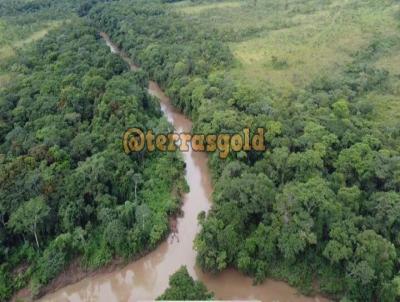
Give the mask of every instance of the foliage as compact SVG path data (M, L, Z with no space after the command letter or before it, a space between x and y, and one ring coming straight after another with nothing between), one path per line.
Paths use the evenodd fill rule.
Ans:
M161 296L156 299L159 300L182 300L213 300L213 294L207 291L207 289L204 284L199 281L194 281L192 277L189 274L186 267L182 266L177 272L170 276L169 282L169 286Z
M177 154L145 153L138 155L125 155L121 147L121 137L127 127L134 125L164 130L168 125L162 117L158 103L145 90L146 76L141 72L131 73L124 62L117 55L112 55L93 27L79 21L52 32L10 62L10 67L19 71L15 81L0 91L1 114L0 151L1 156L0 165L0 255L1 263L0 278L6 280L0 287L1 300L7 299L11 293L30 281L33 295L40 294L40 288L58 275L75 257L82 256L84 266L89 270L108 263L115 257L130 259L154 247L168 232L168 217L178 209L180 191L183 186L183 163ZM28 267L23 272L22 279L11 272L18 266ZM35 252L28 258L21 252L28 246Z
M285 279L310 294L314 278L320 279L320 289L338 298L344 297L358 301L372 301L383 295L390 301L395 301L399 246L397 209L398 203L400 166L399 133L393 128L382 128L374 115L374 106L365 98L372 93L379 94L390 89L397 79L386 70L377 66L375 53L386 47L393 49L399 45L395 37L388 43L378 43L372 39L356 52L349 51L348 62L334 73L318 74L304 84L302 89L287 91L259 89L232 78L233 56L224 42L250 38L254 35L292 25L282 22L272 29L264 28L251 32L241 31L239 36L229 32L229 26L235 27L236 22L224 20L219 31L208 18L216 15L204 7L217 7L212 3L200 4L203 13L195 11L196 5L186 4L192 11L190 17L176 12L186 5L147 3L140 1L127 0L107 5L100 5L89 11L89 17L116 42L157 81L164 87L176 106L193 118L195 132L235 132L244 127L264 126L268 131L266 138L270 149L264 154L249 152L223 160L210 156L215 189L213 196L214 205L207 217L201 219L202 230L195 240L199 264L203 269L214 272L233 266L261 281L269 276ZM290 16L299 14L308 16L330 6L331 1L289 1L285 4L271 1L259 1L261 6L272 6ZM276 12L270 8L264 11L247 5L229 6L224 1L220 7L224 17L265 15L267 11ZM370 0L365 8L359 0L352 0L343 7L338 7L341 13L359 16L378 8ZM275 72L285 72L292 69L292 61L273 53L268 59Z
M192 118L195 132L238 132L244 127L265 126L268 151L264 153L242 152L223 161L214 156L209 159L214 181L213 208L201 221L202 229L195 241L199 264L204 269L215 273L233 265L259 282L270 276L286 280L310 294L313 280L318 279L320 289L335 298L354 301L395 301L399 299L400 160L398 118L385 118L396 112L399 89L398 69L398 16L393 14L394 2L359 1L256 1L251 3L207 1L166 4L161 1L123 0L114 2L76 1L18 0L0 2L0 14L16 18L42 12L76 11L90 20L91 26L76 22L50 34L12 61L9 69L19 74L10 86L0 92L0 260L0 299L7 299L28 278L35 293L78 255L82 255L83 264L92 269L107 264L114 257L129 258L155 246L168 231L168 216L179 207L178 196L171 196L171 187L182 188L182 161L174 154L144 153L129 157L120 151L120 137L125 128L134 124L163 130L168 127L156 103L145 91L148 76L160 83L177 107ZM189 299L194 292L205 293L205 289L192 280L182 268L171 280L171 289L165 292L173 298ZM92 25L106 33L146 71L127 73L127 66L102 45ZM260 86L237 78L253 74L267 79ZM15 276L12 270L26 262L30 265L21 278ZM271 76L278 83L291 79L289 85L270 85ZM304 69L306 78L298 78L298 68Z

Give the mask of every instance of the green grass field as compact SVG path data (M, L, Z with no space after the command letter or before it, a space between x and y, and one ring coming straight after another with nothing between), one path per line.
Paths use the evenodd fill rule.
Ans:
M353 0L288 0L284 1L266 0L255 1L235 1L203 2L197 5L192 2L186 1L170 5L173 9L189 19L208 26L226 36L234 34L241 38L228 40L236 62L235 67L229 71L237 80L245 83L256 89L272 88L278 92L284 94L298 91L304 88L314 80L324 76L339 73L354 60L355 53L362 51L372 43L377 41L381 46L368 63L378 68L387 70L394 79L393 89L382 94L374 93L367 97L376 105L377 121L383 121L387 115L392 121L400 116L400 108L399 104L400 92L397 75L400 75L400 2L392 0L375 1Z
M241 7L241 2L237 1L227 1L223 2L207 3L196 4L192 2L186 1L182 1L184 2L177 2L174 4L176 9L181 12L189 14L195 14L200 13L204 11L208 11L216 9L233 8Z

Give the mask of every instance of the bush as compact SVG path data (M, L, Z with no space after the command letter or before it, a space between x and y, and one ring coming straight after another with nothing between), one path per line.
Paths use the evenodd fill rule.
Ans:
M213 300L213 294L207 291L207 289L204 284L199 281L194 281L192 277L189 274L186 267L182 266L180 269L171 276L170 275L169 286L166 290L157 300Z

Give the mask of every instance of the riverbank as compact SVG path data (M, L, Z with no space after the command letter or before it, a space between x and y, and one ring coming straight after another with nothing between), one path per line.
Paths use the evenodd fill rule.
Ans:
M179 242L167 240L153 251L123 268L106 274L99 274L84 279L77 283L70 285L42 298L40 301L86 301L90 298L99 301L128 301L151 300L160 295L168 285L168 277L182 265L186 265L190 274L204 283L209 290L213 291L218 299L257 299L263 301L270 301L274 300L303 302L320 301L328 301L321 297L312 298L303 296L284 282L267 279L260 285L254 286L251 278L247 277L232 269L228 269L217 275L203 273L196 265L196 253L193 249L193 241L200 228L196 220L199 213L208 211L211 206L211 197L212 189L206 154L197 152L185 152L183 156L186 164L186 180L190 188L190 192L184 195L182 208L183 216L178 218L178 226ZM178 132L189 132L192 126L191 122L172 105L169 99L155 82L151 81L149 85L149 93L159 99L163 112ZM106 34L102 32L102 36L113 53L121 54L118 49ZM131 69L136 70L138 66L130 62ZM129 58L125 56L124 60L129 62Z

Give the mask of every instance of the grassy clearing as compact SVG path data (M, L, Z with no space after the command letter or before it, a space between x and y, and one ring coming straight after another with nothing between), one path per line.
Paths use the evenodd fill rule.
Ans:
M391 74L396 75L400 75L400 50L398 47L395 51L379 59L375 64L376 67L384 69L390 72Z
M176 9L181 12L189 14L197 14L208 10L232 8L241 7L242 3L238 1L231 1L221 2L211 3L195 4L191 2L187 1L183 1L185 2L178 2L174 4Z
M353 53L368 44L372 37L381 36L398 35L397 22L394 17L394 11L399 8L399 4L387 0L385 5L370 1L348 0L322 1L286 1L258 0L255 7L253 1L245 2L234 2L230 1L196 5L192 3L186 3L177 6L177 10L196 18L202 23L221 31L248 31L252 29L258 29L258 33L239 42L230 43L231 48L238 62L237 67L231 72L238 78L257 85L270 84L276 88L285 89L302 88L317 76L334 72L349 62ZM383 58L382 65L388 64Z
M0 74L0 87L2 87L8 83L11 79L11 74Z
M390 94L384 95L375 93L371 93L364 98L366 102L373 105L374 109L374 114L373 119L377 128L385 133L392 133L398 131L400 118L400 93L396 95Z
M183 16L201 24L205 24L222 35L226 36L237 63L230 73L238 80L258 89L270 87L281 93L296 91L305 87L314 80L325 75L339 74L350 63L354 60L355 54L369 46L372 42L377 41L383 46L367 62L378 68L386 69L394 77L400 74L400 40L399 19L400 5L397 1L387 0L379 1L365 0L287 0L283 1L267 0L258 0L255 7L254 1L228 1L205 3L196 5L191 2L184 2L177 6L172 6L177 12L184 12ZM376 107L378 121L383 121L386 117L395 122L400 116L400 107L398 103L400 92L397 88L380 95L376 93L368 97ZM239 34L240 39L228 39L232 33ZM394 83L394 87L400 87L399 83Z

